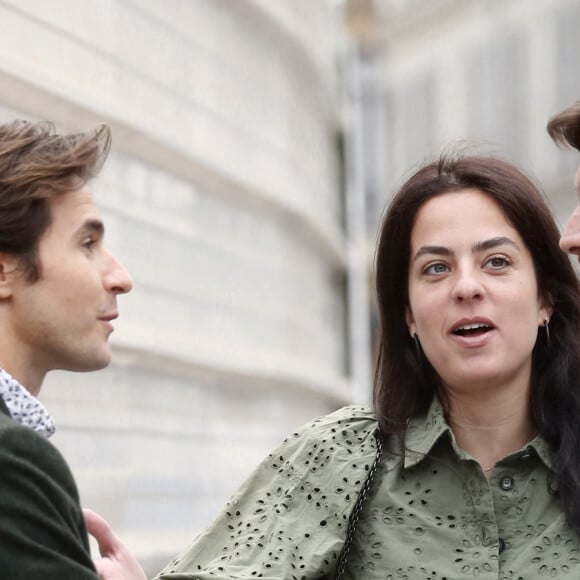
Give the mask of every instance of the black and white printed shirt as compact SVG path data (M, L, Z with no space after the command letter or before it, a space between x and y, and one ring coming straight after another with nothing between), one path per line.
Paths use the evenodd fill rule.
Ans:
M32 429L47 438L54 434L55 430L54 420L39 400L28 392L24 387L5 370L0 368L0 394L12 418L19 423Z

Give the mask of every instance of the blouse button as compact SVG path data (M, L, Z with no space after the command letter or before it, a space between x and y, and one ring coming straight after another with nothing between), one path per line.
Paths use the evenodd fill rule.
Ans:
M503 539L501 538L499 538L499 553L501 554L505 549L505 543Z
M501 489L505 491L507 491L511 490L514 486L514 478L510 476L505 476L500 479L499 484Z

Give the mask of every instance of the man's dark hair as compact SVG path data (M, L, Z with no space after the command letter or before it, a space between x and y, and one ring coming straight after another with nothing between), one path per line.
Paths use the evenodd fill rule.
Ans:
M575 148L580 151L580 101L578 101L563 110L550 119L547 126L547 130L551 137L558 145Z
M27 281L34 282L42 276L38 259L38 241L52 221L47 199L55 195L61 195L79 188L98 174L109 152L111 141L110 129L105 125L100 125L90 132L67 134L58 134L52 123L17 120L0 125L0 251L18 256Z

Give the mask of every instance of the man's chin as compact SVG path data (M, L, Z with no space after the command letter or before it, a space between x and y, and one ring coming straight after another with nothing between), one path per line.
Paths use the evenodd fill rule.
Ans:
M81 357L74 361L69 361L69 364L62 366L62 370L65 370L77 372L90 372L105 369L110 363L112 358L110 349L106 349L98 356L94 356L94 353L90 356Z

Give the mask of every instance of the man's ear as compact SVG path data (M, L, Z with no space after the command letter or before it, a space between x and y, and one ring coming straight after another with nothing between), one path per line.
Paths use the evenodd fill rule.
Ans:
M406 322L411 338L415 335L416 331L416 327L414 321L414 320L410 306L407 306L405 312L405 316Z
M0 300L6 299L11 297L13 293L13 288L14 280L23 275L21 270L19 257L12 254L4 253L0 252Z

